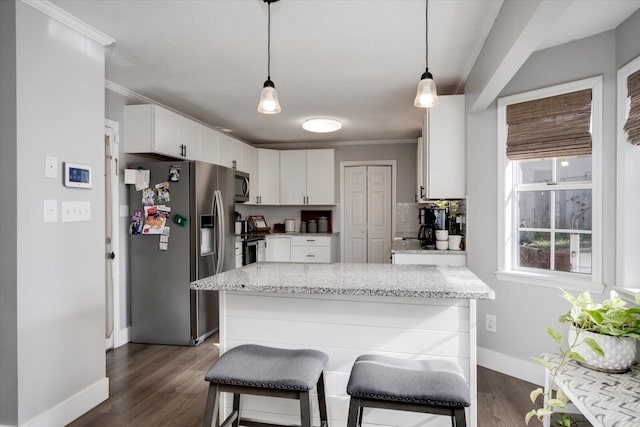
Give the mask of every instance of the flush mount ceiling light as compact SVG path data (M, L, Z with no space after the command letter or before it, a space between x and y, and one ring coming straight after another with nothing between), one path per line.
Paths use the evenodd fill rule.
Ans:
M429 108L437 106L440 103L437 95L436 86L432 75L428 69L428 0L426 0L426 31L425 29L426 36L425 40L426 50L426 71L421 75L421 80L418 86L417 93L414 102L414 106L422 108Z
M338 120L330 118L312 118L304 121L302 127L306 130L310 132L321 133L327 133L336 131L342 128L342 123Z
M281 112L281 108L278 99L274 84L270 77L270 20L270 4L279 0L262 0L268 4L268 47L267 51L268 55L268 76L266 81L264 82L257 111L264 114L276 114Z

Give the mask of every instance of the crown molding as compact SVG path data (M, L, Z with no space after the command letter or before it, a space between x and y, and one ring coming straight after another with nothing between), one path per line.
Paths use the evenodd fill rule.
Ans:
M21 0L26 4L32 7L75 30L89 38L99 43L103 46L107 46L115 42L116 40L104 33L98 30L81 20L46 0Z
M177 113L181 113L150 98L136 92L118 84L112 81L105 79L105 88L119 94L131 99L145 103L156 104L173 111Z

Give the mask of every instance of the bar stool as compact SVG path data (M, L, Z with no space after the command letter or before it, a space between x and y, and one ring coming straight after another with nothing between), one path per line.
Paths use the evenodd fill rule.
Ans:
M321 427L328 427L325 393L324 389L323 370L329 357L323 352L308 349L292 350L247 344L233 348L225 353L214 363L205 376L205 380L210 382L207 400L204 422L205 427L215 426L218 418L220 396L221 392L233 393L233 411L220 426L224 427L231 426L236 427L240 425L258 427L276 426L276 424L241 418L240 401L242 394L258 395L294 399L300 400L301 427L312 427L310 390L316 385L317 389Z
M346 392L351 396L347 427L361 426L363 421L363 409L367 407L427 413L450 416L453 427L466 427L464 408L470 406L469 389L459 366L451 361L441 360L406 360L376 355L362 355L354 362Z

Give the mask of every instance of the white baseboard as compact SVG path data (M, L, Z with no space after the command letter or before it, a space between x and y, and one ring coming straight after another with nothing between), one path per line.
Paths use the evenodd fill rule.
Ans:
M122 329L118 332L116 340L114 343L114 348L117 348L126 344L130 342L130 328L128 327L123 329Z
M38 427L59 426L66 425L87 412L104 401L109 398L109 380L106 376L95 383L52 408L42 413L35 418L23 424L28 427Z
M477 364L481 366L510 376L539 385L544 385L544 368L531 360L524 360L483 348L478 346L477 351Z

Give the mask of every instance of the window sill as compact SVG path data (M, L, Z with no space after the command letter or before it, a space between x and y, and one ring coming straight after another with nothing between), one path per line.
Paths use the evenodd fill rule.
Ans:
M498 280L537 286L575 291L587 291L602 294L605 289L605 284L593 282L590 280L565 277L561 277L557 275L549 274L527 272L515 271L496 271L495 274Z
M620 295L622 299L635 305L640 305L640 288L620 288L616 287L611 289L614 290Z

